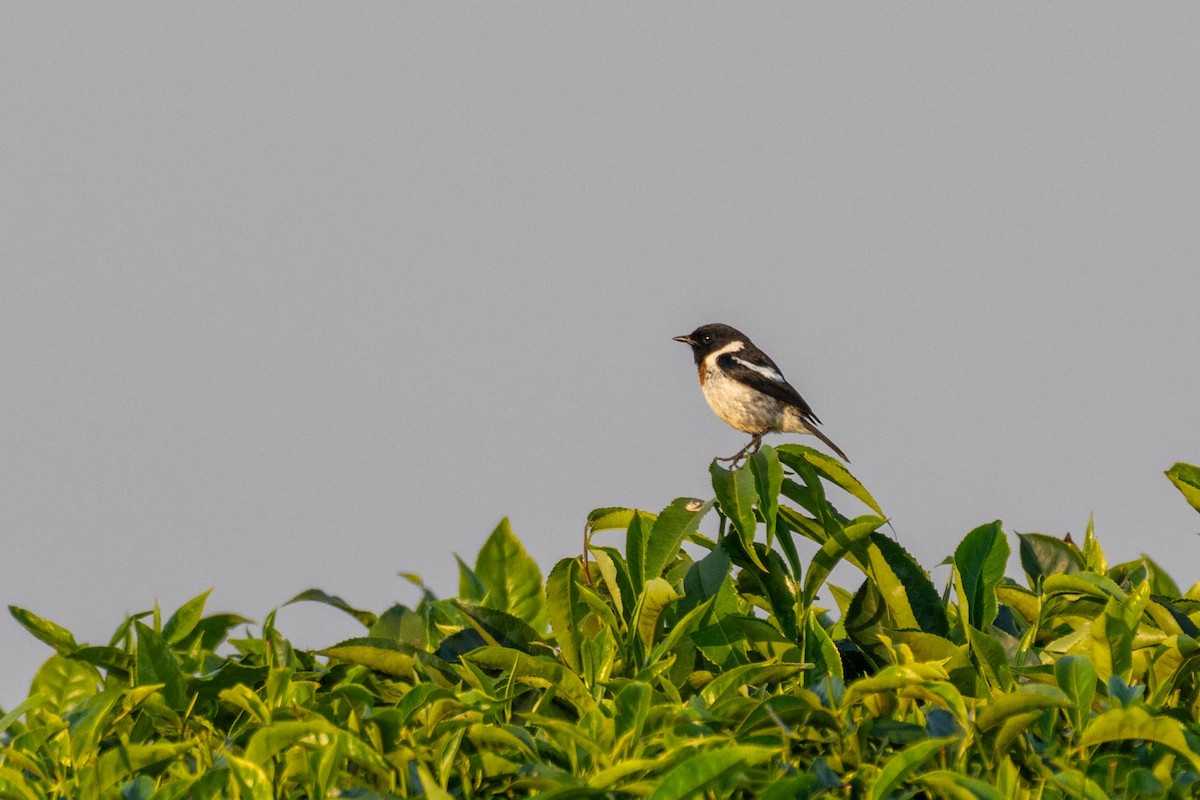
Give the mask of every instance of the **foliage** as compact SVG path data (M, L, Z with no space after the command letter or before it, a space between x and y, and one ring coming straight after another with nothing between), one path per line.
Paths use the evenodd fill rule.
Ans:
M978 526L953 551L948 584L940 591L904 548L879 530L886 520L878 504L840 462L804 446L763 447L738 470L711 466L714 499L676 499L658 514L623 508L598 509L586 521L587 560L563 559L545 578L504 521L485 542L473 568L460 561L459 597L440 600L427 590L414 609L398 604L376 615L316 589L293 598L338 607L363 624L363 635L316 652L297 651L276 629L272 612L254 634L236 614L205 614L207 591L163 620L158 608L126 619L104 646L79 645L68 630L20 608L10 609L20 624L55 651L34 677L28 699L0 719L0 797L159 800L182 798L487 798L499 796L686 798L690 797L1041 798L1190 797L1200 785L1200 633L1200 584L1183 593L1149 557L1110 567L1089 523L1082 546L1040 534L1015 535L1024 584L1005 578L1011 544L999 521ZM1197 507L1200 470L1181 463L1167 473ZM862 575L853 592L827 583L833 569L843 562ZM848 518L828 498L834 487L869 512ZM624 547L596 543L604 531L624 533ZM719 534L715 541L698 530L715 513ZM828 595L836 609L816 605Z

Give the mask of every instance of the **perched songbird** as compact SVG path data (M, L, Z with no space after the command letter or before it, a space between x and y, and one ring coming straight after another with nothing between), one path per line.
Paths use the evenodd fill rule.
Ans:
M734 456L717 460L736 462L749 452L756 452L767 432L788 432L812 434L825 443L844 460L849 461L844 452L816 427L820 422L808 404L786 380L774 362L742 333L725 324L706 324L687 335L673 338L691 346L698 369L702 390L709 405L719 418L731 426L752 435L752 441Z

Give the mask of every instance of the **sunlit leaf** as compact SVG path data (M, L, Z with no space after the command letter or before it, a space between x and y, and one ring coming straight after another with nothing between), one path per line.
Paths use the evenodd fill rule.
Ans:
M785 444L777 448L781 462L785 461L791 466L795 466L795 459L802 459L819 475L861 501L876 514L883 518L887 516L868 491L849 471L841 461L818 450L803 445Z
M748 463L733 471L722 468L713 460L709 469L718 506L723 514L730 520L736 534L742 540L743 548L758 569L766 572L766 567L759 561L753 546L757 525L754 506L758 499L754 475Z
M665 608L679 597L669 582L661 578L653 578L647 581L635 613L635 627L644 646L648 649L652 647L660 618Z
M547 604L549 624L561 653L568 666L576 672L581 671L580 646L583 636L580 626L588 611L588 605L581 599L580 592L581 571L579 559L561 559L552 570L546 581Z
M1153 716L1145 708L1136 707L1111 709L1093 718L1082 733L1080 744L1086 747L1108 742L1131 740L1153 741L1164 745L1190 761L1194 769L1200 770L1200 755L1189 744L1184 735L1184 728L1177 720L1162 716Z
M206 602L212 591L211 588L183 604L168 620L164 625L162 631L162 638L168 645L174 645L181 642L191 634L201 620Z
M1003 723L1013 716L1051 708L1065 708L1071 704L1071 700L1062 690L1055 686L1031 684L1019 688L1015 691L998 694L978 712L977 723L980 730L985 732Z
M1190 505L1200 512L1200 467L1182 462L1178 462L1165 472L1170 481L1176 486Z
M942 637L948 634L949 626L943 604L927 573L903 547L877 530L872 530L870 537L871 546L867 552L870 571L898 626L902 628L916 628ZM869 518L869 525L880 518Z
M714 501L702 502L692 498L680 498L675 500L660 513L653 524L646 547L644 574L647 580L661 576L667 565L676 558L681 544L687 535L695 531L701 520L713 506Z
M66 655L78 648L73 636L68 630L49 620L39 617L31 612L10 604L9 611L16 621L37 638L52 647L61 654Z
M782 488L783 472L782 466L774 449L768 445L764 445L748 458L748 465L754 477L757 496L756 502L764 521L767 546L773 542L776 534L776 525L779 495Z
M98 692L102 684L101 676L92 665L55 654L46 660L36 673L30 687L30 694L42 696L42 708L55 714L61 716Z
M546 628L546 605L540 569L511 530L506 517L499 524L480 549L474 570L488 590L481 604L513 615L539 631Z

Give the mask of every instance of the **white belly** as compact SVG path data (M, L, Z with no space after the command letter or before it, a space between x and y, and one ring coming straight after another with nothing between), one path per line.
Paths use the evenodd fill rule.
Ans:
M773 398L748 389L742 384L728 378L718 370L709 370L702 388L705 398L716 415L734 428L755 435L784 429L784 404Z

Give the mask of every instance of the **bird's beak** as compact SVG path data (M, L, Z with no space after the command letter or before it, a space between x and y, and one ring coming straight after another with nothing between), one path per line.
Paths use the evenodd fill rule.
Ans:
M690 346L694 345L695 342L690 336L685 335L673 337L673 340L687 344Z

